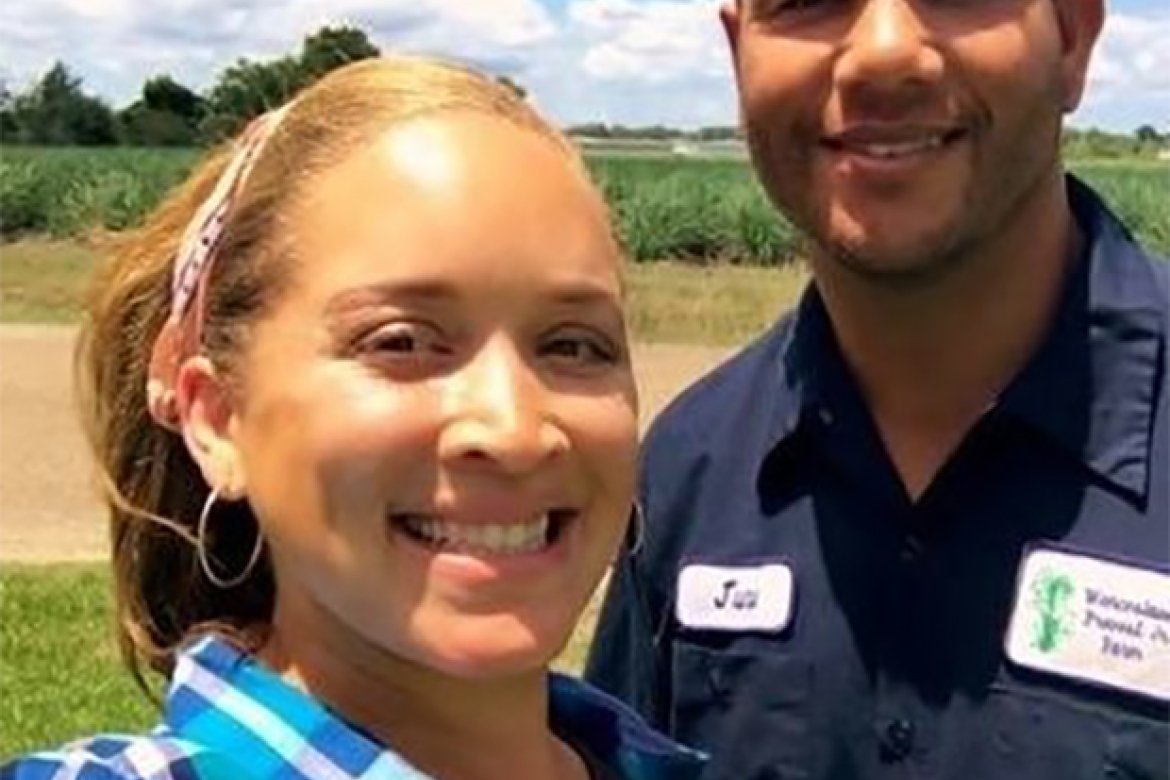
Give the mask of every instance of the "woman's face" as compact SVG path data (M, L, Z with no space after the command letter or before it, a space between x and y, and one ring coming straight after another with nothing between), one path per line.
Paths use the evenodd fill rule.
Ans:
M484 115L454 113L402 123L319 179L289 220L297 266L289 291L255 330L245 359L243 389L228 430L247 495L268 540L277 582L276 634L314 636L333 647L381 651L457 677L486 677L540 668L559 651L616 549L631 507L636 443L636 397L622 312L619 257L602 204L549 140Z

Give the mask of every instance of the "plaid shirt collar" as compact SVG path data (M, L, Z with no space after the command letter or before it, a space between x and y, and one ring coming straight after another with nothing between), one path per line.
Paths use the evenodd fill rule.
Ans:
M163 732L191 748L187 758L199 780L218 778L305 778L311 780L432 780L397 755L335 715L324 706L219 638L204 637L181 654L171 681ZM624 780L659 780L697 777L703 762L703 755L682 747L655 732L620 702L574 679L550 674L550 722L554 730L585 748Z

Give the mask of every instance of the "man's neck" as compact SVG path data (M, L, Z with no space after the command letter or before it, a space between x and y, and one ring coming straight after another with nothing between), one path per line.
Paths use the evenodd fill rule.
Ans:
M919 498L974 424L1025 365L1045 336L1059 302L1070 258L1075 255L1075 229L1061 176L1044 183L1002 230L953 266L948 274L916 288L885 286L827 261L814 264L814 272L845 359L862 390L887 450L911 499Z

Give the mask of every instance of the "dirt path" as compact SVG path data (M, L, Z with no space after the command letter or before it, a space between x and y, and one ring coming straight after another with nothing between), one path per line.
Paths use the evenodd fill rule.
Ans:
M74 414L71 385L71 359L75 331L69 327L0 325L0 562L32 562L86 560L105 556L105 525L90 480L88 455ZM645 423L688 382L729 354L726 349L668 345L641 345L634 349Z

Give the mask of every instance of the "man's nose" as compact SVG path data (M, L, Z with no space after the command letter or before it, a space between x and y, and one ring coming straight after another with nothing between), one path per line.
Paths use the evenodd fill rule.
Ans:
M553 391L517 347L503 338L484 345L475 357L446 379L444 426L440 438L440 458L451 464L482 465L515 475L529 472L568 449L568 436L556 420L552 407Z
M845 41L838 65L837 79L844 88L857 90L862 96L873 95L890 107L891 94L908 87L929 85L937 80L942 71L942 57L933 44L933 28L927 11L918 7L916 0L866 0L861 4Z

